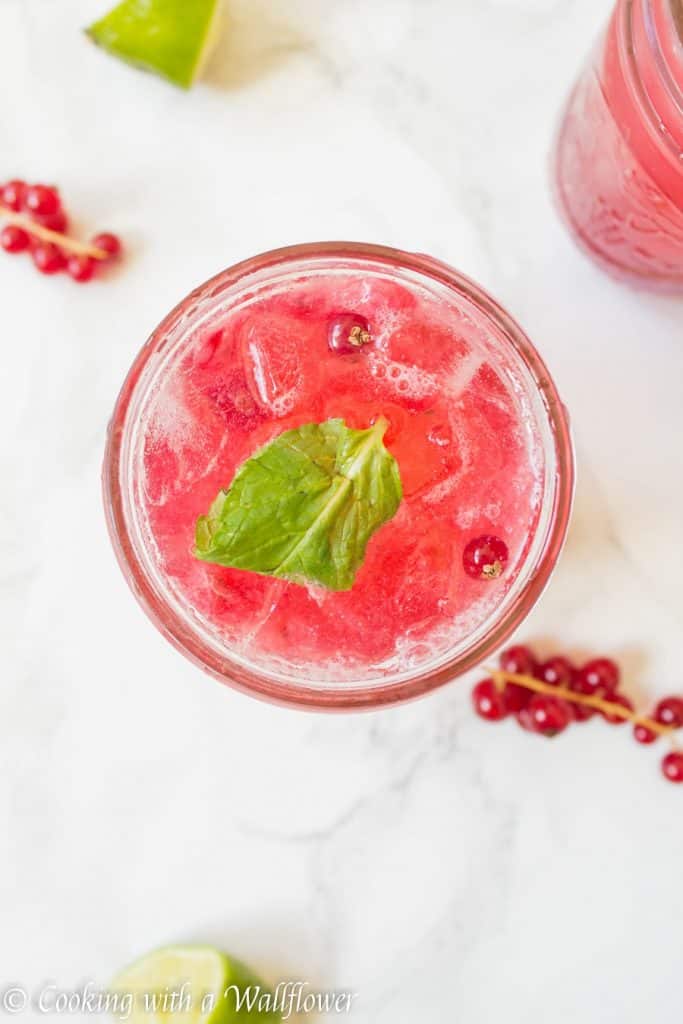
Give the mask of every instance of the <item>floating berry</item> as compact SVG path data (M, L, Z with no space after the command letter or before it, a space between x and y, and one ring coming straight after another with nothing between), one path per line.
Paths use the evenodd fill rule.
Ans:
M7 225L0 233L0 244L5 251L9 253L18 253L26 250L30 244L30 237L28 233L21 228L13 225Z
M59 248L51 243L42 242L33 248L32 252L32 256L35 266L40 272L46 275L52 275L64 269L66 262L66 258Z
M654 717L657 722L675 729L683 727L683 699L676 697L669 697L660 701L655 708Z
M73 255L68 258L66 270L75 282L84 283L92 279L96 266L96 261L92 258L86 255Z
M330 320L328 328L328 345L330 350L337 354L347 354L356 353L372 341L368 320L361 316L353 313L337 314Z
M662 771L665 777L670 781L676 783L683 783L683 752L679 751L672 751L663 758L662 763Z
M477 714L488 721L499 721L505 718L508 712L503 695L492 679L484 679L474 687L472 694L473 705Z
M572 720L572 712L566 701L546 694L534 694L525 712L533 726L534 731L547 737L551 738L565 730Z
M628 698L621 694L617 693L610 695L608 699L610 704L616 704L631 712L634 712L634 705ZM619 714L606 711L601 711L602 716L609 724L618 725L623 725L628 719L627 717L618 715Z
M636 741L641 744L648 745L654 743L658 738L656 732L643 723L638 722L634 725L633 734Z
M26 190L23 200L23 208L33 215L52 215L57 213L61 207L61 203L59 195L55 188L42 185L30 185Z
M22 206L27 187L25 182L15 179L5 184L0 191L0 203L12 210L18 212Z
M470 541L465 548L463 554L463 563L465 571L470 577L482 580L493 580L501 576L509 558L509 552L506 544L498 537L491 535L483 535Z
M576 691L590 696L599 694L610 695L616 693L619 683L620 675L619 668L613 660L605 658L591 660L581 668L577 674L574 687Z
M574 667L569 660L563 657L557 656L551 658L539 665L536 674L537 678L553 686L569 687L573 680L575 673Z

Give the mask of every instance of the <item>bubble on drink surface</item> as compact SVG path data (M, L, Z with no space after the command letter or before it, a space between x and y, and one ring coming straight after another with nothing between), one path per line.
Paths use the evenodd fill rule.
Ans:
M435 376L415 366L411 366L391 359L384 352L373 352L368 354L367 360L370 372L382 388L400 397L421 399L437 395L439 391L439 381Z
M303 326L300 320L293 317L262 315L245 323L241 333L240 348L243 367L248 388L253 398L260 407L279 418L291 412L301 392L304 378L305 340L302 336ZM305 363L306 375L310 375L310 364L314 361L309 358Z
M500 600L499 594L484 597L471 603L466 611L450 615L445 615L447 606L442 598L440 611L443 616L434 623L429 630L408 631L396 639L394 656L385 664L385 671L407 671L424 664L428 659L439 659L452 650L454 643L476 630L494 611Z

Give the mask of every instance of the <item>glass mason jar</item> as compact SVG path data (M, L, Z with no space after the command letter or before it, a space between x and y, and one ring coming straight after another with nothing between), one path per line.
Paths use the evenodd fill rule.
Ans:
M293 246L256 256L227 270L191 293L165 318L141 350L120 392L110 425L103 471L104 499L109 530L118 561L135 596L158 629L188 658L218 679L252 695L281 703L317 709L373 708L425 694L478 664L509 637L530 611L543 590L558 559L568 527L573 492L574 464L567 416L550 375L531 343L513 319L481 288L446 265L428 257L377 246L352 243L319 243ZM308 594L298 585L191 560L192 518L206 510L205 500L215 482L197 481L201 494L187 487L172 500L191 508L179 539L152 522L173 486L150 496L147 460L151 451L165 469L178 452L155 449L156 440L150 441L152 421L188 444L188 410L178 408L176 384L189 360L211 384L211 351L222 334L206 327L248 313L258 329L263 314L249 312L255 304L294 289L297 316L311 310L311 293L295 293L320 280L341 280L344 296L398 295L407 301L414 294L444 317L447 329L438 335L450 361L452 338L471 336L482 348L482 359L464 367L472 375L481 367L507 389L521 416L516 443L521 451L533 434L533 497L514 500L524 525L515 570L487 610L463 619L456 635L438 648L417 644L403 663L372 663L346 671L316 665L315 656L297 657L296 622L285 616L278 625L285 637L284 656L273 660L229 639L214 607L213 616L177 582L185 569L199 585L215 571L236 574L239 587L277 586L280 594L302 603ZM222 381L229 380L228 390L208 387L208 393L230 412L219 435L202 436L201 460L215 473L218 436L224 458L236 460L235 443L244 443L247 454L264 443L263 437L230 438L230 417L242 424L254 406L240 382L244 366L222 366ZM414 596L405 581L404 553L391 552L395 534L390 521L371 542L390 551L377 602L392 599L395 613ZM318 362L337 369L326 342L314 350L304 344L298 355L300 375L318 372ZM382 373L382 381L399 389L408 387L392 361ZM406 457L428 476L431 458L441 457L425 449L425 459L410 448ZM490 445L504 446L495 433L501 414L491 402ZM173 544L178 571L170 571L162 556L164 544ZM347 373L367 356L341 356L339 374ZM408 545L422 543L420 518L404 535ZM387 338L396 339L394 311L384 305ZM433 523L450 538L456 527L438 513ZM351 411L359 399L352 383L346 407ZM309 601L312 617L329 591ZM282 431L285 420L274 417L270 437ZM395 575L403 588L398 600L390 591ZM325 410L324 386L312 391ZM244 349L237 347L227 359L244 360ZM278 341L275 354L281 372L283 340ZM476 493L479 466L468 469ZM299 410L300 422L311 421L308 407ZM475 402L467 407L477 423L480 412ZM343 414L336 405L320 419ZM269 375L260 363L259 388ZM429 345L430 332L424 332L417 345ZM229 607L240 614L242 596ZM357 586L339 598L352 600ZM487 488L486 468L482 468L482 489ZM383 619L391 630L391 607ZM450 443L437 433L436 446ZM462 549L457 551L461 575L463 568ZM167 395L159 414L159 394ZM414 336L408 330L407 344L414 345ZM253 590L247 590L245 614Z
M556 195L562 214L574 238L598 263L618 277L658 290L683 291L683 0L618 0L607 28L571 94L557 138L554 161Z

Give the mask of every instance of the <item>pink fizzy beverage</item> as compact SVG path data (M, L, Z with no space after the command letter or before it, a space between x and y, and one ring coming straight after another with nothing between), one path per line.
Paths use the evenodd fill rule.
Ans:
M434 261L372 246L303 246L263 256L225 273L193 294L156 332L131 372L114 416L104 474L111 531L126 573L151 616L181 649L221 678L276 699L320 706L360 706L400 699L436 685L478 660L493 636L503 639L536 597L557 556L566 527L571 490L572 465L565 418L549 376L516 325L475 285ZM381 421L384 441L399 469L403 495L396 513L371 538L352 587L345 591L201 561L194 550L196 523L245 462L286 431L334 420L361 431Z
M618 0L606 31L572 93L559 132L555 156L556 192L560 208L574 238L605 268L616 275L648 287L677 291L683 290L683 5L680 0Z

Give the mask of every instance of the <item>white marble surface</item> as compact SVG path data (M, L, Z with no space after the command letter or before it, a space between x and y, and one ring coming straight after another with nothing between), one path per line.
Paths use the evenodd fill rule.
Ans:
M545 598L519 635L569 650L614 653L625 661L633 694L682 691L683 547L681 543L683 303L628 291L607 279L576 251L553 216L545 160L561 99L609 5L602 0L231 0L233 20L202 84L188 96L112 61L86 43L78 29L107 5L97 0L0 0L0 175L57 181L86 227L120 230L133 254L119 275L89 289L37 277L23 259L0 258L3 372L0 376L0 591L2 668L0 675L0 988L16 981L34 989L50 978L68 988L89 977L102 981L135 954L171 941L215 941L245 957L272 978L289 977L356 991L354 1024L577 1024L679 1024L681 1017L683 794L659 778L657 751L637 748L627 734L591 723L552 744L474 719L464 681L409 707L356 717L320 717L263 706L205 679L168 646L139 612L112 558L101 512L98 476L106 423L125 370L150 329L191 286L239 258L287 242L339 237L383 242L435 254L480 279L518 316L546 357L572 411L580 466L578 499L568 548Z

